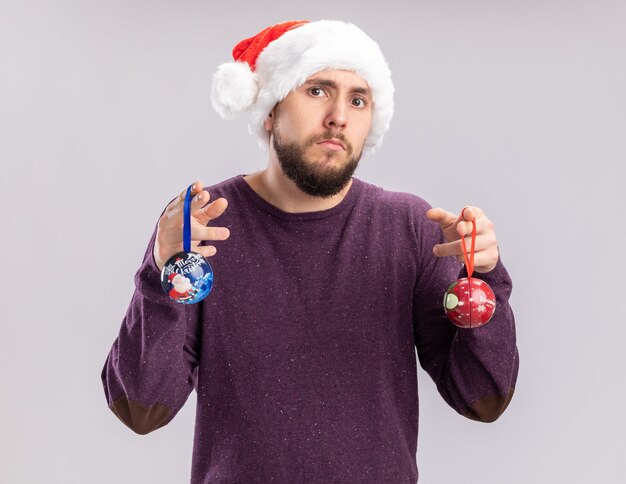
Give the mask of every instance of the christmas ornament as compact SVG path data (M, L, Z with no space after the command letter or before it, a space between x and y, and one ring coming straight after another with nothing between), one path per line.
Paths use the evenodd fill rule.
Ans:
M200 302L210 293L213 283L213 271L211 266L201 254L191 251L191 219L190 214L191 192L191 186L188 186L184 204L183 239L183 251L174 254L165 264L161 273L161 283L164 291L176 302L184 304L192 304Z
M444 297L444 309L449 320L460 328L475 328L486 324L494 314L496 302L494 293L487 283L479 279L471 277L473 272L475 247L476 227L475 220L471 220L472 224L472 234L470 254L468 259L467 249L464 238L461 239L468 277L459 279L449 286ZM464 208L459 220L464 219Z

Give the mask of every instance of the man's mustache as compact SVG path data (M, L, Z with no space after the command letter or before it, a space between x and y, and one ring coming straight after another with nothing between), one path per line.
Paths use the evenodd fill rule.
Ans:
M352 145L350 144L342 133L335 133L328 131L322 134L313 136L307 141L306 146L307 147L325 140L337 139L344 143L348 155L351 155L353 150Z

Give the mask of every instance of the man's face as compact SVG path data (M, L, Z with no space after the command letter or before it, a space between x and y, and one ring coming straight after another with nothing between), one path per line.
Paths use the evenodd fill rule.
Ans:
M301 86L292 92L274 108L265 125L272 135L271 142L283 172L304 192L312 196L329 197L338 193L348 182L355 171L362 153L365 140L371 128L372 112L372 96L368 84L354 72L342 70L327 70L313 75Z

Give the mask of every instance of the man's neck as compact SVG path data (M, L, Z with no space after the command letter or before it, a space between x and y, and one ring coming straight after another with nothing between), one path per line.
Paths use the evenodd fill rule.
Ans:
M272 205L287 213L299 213L320 211L332 208L339 204L346 196L352 184L352 177L349 181L339 193L330 197L326 198L312 196L305 193L297 187L293 181L286 177L280 168L274 164L270 163L267 169L248 175L244 175L244 179L259 196Z

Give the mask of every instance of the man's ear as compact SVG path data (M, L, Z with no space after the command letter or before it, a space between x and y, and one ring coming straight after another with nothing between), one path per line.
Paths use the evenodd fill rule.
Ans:
M265 120L264 123L264 127L267 131L271 132L273 129L275 114L275 107L268 115Z

